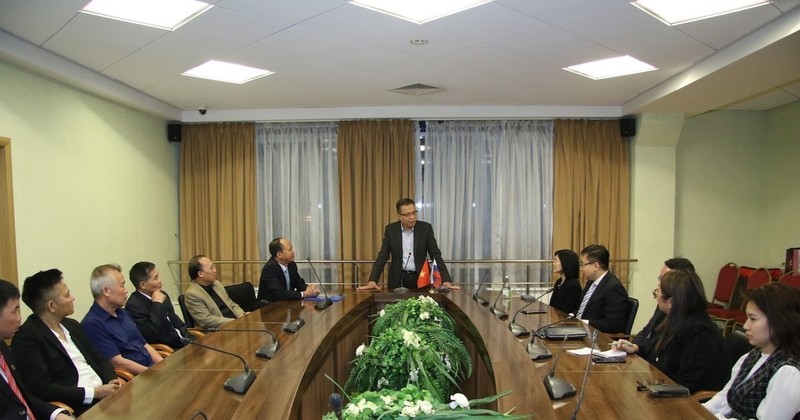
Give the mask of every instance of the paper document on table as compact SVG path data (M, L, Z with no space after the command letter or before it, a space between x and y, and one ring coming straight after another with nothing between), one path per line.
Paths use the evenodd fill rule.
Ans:
M610 350L601 352L595 350L593 354L591 348L586 347L579 349L571 349L566 351L570 354L582 356L592 354L602 357L606 358L609 357L623 357L627 355L624 351L616 350Z

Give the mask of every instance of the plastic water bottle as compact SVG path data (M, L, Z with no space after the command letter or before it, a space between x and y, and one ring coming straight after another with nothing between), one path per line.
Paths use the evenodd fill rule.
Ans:
M505 276L502 294L505 299L510 299L512 294L511 286L508 282L508 276Z

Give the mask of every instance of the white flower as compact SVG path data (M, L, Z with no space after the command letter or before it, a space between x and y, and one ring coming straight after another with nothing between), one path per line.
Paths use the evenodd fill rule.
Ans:
M365 408L369 409L374 412L377 411L378 407L374 402L370 401L365 403Z
M420 313L419 318L422 320L426 320L430 318L430 315L428 311Z
M366 399L364 398L362 398L357 404L358 408L361 410L362 410L366 407L367 403Z
M402 330L404 343L409 346L416 348L419 348L420 344L420 337L413 332L404 329Z
M345 411L349 414L355 416L357 416L361 412L360 408L356 405L352 403L349 403L346 408Z
M452 365L448 356L449 355L445 355L444 358L444 362L446 365L447 370L450 371L452 370Z
M385 395L387 396L380 396L380 397L383 401L385 405L389 406L393 405L395 399L394 397L390 395Z
M384 384L388 384L390 382L384 377L382 377L378 380L377 385L378 389L381 389Z
M411 403L407 402L406 401L406 406L401 410L401 414L410 417L416 417L420 410L418 406L416 405L407 405L410 404Z
M461 393L457 393L455 394L450 396L452 403L451 401L450 406L453 410L457 407L465 408L469 408L469 402L467 398L462 394Z
M432 403L428 401L422 400L423 401L419 401L419 408L424 414L429 415L435 413L433 409Z
M358 357L362 356L364 351L366 347L365 344L362 343L356 350L356 356Z
M415 382L419 381L418 380L418 369L414 369L409 372L409 377L410 381Z
M385 315L385 309L383 309L379 312L379 316L382 317Z

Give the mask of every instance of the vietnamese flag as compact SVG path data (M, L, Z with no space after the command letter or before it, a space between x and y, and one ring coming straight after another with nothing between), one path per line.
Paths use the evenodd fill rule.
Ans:
M430 268L427 259L426 259L421 269L420 270L419 275L417 281L417 287L422 288L430 285Z

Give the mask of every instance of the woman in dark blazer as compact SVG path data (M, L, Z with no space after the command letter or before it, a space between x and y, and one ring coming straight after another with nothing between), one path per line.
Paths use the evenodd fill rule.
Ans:
M665 318L655 329L659 336L647 360L676 382L688 388L691 393L700 390L721 390L729 378L731 364L720 330L711 320L706 311L707 302L702 282L696 273L683 270L672 270L663 275L658 286L653 292L660 310L666 314Z
M579 257L574 251L563 249L555 253L554 260L552 264L554 273L558 275L550 301L550 306L568 313L577 313L581 302L582 290L579 280Z

